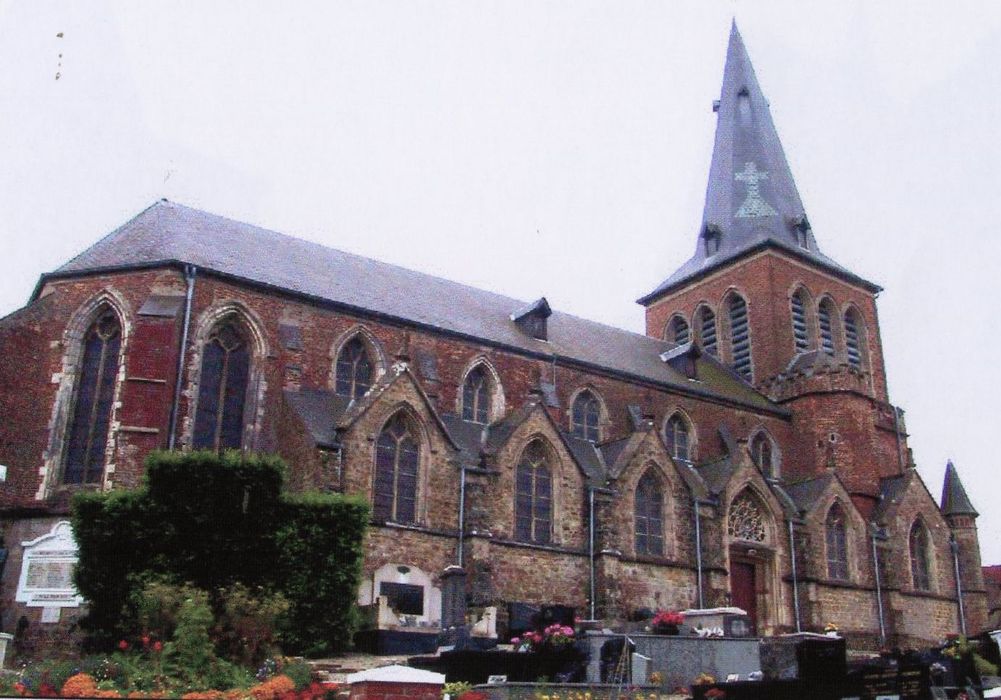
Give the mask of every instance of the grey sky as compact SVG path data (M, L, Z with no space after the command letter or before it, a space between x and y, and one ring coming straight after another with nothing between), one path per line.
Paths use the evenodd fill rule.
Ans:
M632 300L649 291L691 254L702 208L714 127L711 103L718 95L730 18L736 15L822 251L885 289L878 303L892 401L904 407L918 468L937 500L946 458L953 458L978 510L985 563L1001 562L1001 521L993 452L1001 371L997 350L998 236L1001 102L1001 4L990 2L547 2L343 2L327 3L175 2L0 2L0 223L7 263L0 281L0 315L23 305L40 273L54 268L160 197L528 300L544 294L557 309L642 332L642 310Z

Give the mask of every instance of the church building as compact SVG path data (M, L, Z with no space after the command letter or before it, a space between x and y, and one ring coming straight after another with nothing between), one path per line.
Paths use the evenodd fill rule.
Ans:
M694 255L639 301L646 311L645 336L552 310L546 300L520 301L160 200L39 281L26 306L0 321L0 465L0 525L8 554L0 582L1 631L43 641L70 634L83 604L71 587L74 544L66 522L72 493L139 486L146 454L155 449L233 449L277 453L290 464L290 488L362 494L373 507L358 603L386 595L418 625L433 629L441 620L442 573L456 565L466 572L466 600L473 610L496 605L502 635L512 604L565 604L583 618L626 619L646 610L736 606L747 611L757 634L818 630L835 623L855 649L925 644L988 624L975 511L951 463L938 502L913 468L902 411L889 402L876 305L877 287L822 253L736 25L729 39L703 218L693 230Z

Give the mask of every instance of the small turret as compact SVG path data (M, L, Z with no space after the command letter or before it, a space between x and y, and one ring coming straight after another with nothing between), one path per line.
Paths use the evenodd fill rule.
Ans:
M964 613L966 620L966 628L971 634L981 630L987 625L987 607L976 519L978 515L970 500L954 465L950 459L947 463L942 493L940 509L948 524L955 542L958 561L959 574L963 592Z

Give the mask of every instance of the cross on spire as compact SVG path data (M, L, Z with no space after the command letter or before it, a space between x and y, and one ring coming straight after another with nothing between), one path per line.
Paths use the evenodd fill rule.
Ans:
M759 182L768 179L768 173L764 171L758 171L756 164L752 161L747 161L743 171L735 174L734 179L746 183L747 187L747 197L735 214L736 217L743 218L773 216L777 214L776 210L763 199L760 194Z

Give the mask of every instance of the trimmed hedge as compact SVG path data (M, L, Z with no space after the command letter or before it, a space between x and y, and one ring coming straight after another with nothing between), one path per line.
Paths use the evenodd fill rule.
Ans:
M77 589L89 601L89 612L83 624L95 646L106 647L132 630L135 623L124 613L130 594L153 576L193 585L212 593L236 583L282 593L291 604L282 640L287 652L329 653L347 647L356 625L354 602L360 577L363 539L369 516L368 505L361 499L334 494L284 495L282 489L286 468L280 458L229 452L220 455L210 452L154 452L147 458L144 484L140 489L107 493L79 493L73 499L73 528L80 552L75 574Z

